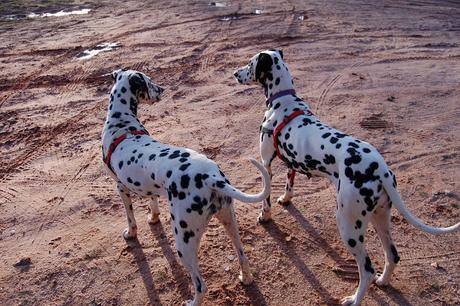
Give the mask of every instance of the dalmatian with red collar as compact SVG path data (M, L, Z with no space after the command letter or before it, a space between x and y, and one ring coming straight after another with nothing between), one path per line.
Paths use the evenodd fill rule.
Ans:
M215 215L224 226L235 248L241 269L239 280L245 284L250 284L252 280L249 264L240 239L232 199L250 203L261 201L270 194L270 176L263 166L254 160L250 160L261 172L264 182L264 191L254 195L248 195L233 187L215 162L192 150L160 143L150 136L137 117L138 104L144 101L150 104L159 99L164 89L154 83L145 74L131 70L117 70L112 73L115 83L111 91L108 112L102 135L103 158L109 175L117 182L117 188L126 210L128 227L123 233L124 239L134 239L138 233L131 200L131 194L152 198L148 222L152 224L159 221L158 196L168 198L172 226L179 258L190 273L195 290L194 299L186 304L196 306L201 305L206 290L206 286L199 270L197 254L200 240L211 217Z
M459 231L460 223L444 228L436 228L424 224L407 210L396 188L396 178L379 153L372 145L341 132L327 125L311 112L307 104L295 94L293 80L280 50L271 49L257 54L250 59L249 64L235 71L234 76L240 84L262 84L266 98L266 110L260 133L260 151L263 163L267 170L271 175L271 163L278 156L288 167L288 171L285 192L277 201L283 205L289 205L292 198L295 172L299 172L308 176L319 176L328 177L336 187L337 193L336 218L341 238L357 262L359 273L359 284L355 293L341 300L343 305L359 305L363 299L368 288L373 281L380 286L387 285L394 268L400 259L390 233L390 210L392 205L414 226L423 231L433 234L449 233ZM368 222L372 223L383 245L385 256L385 266L382 274L377 275L365 247L364 239ZM266 222L271 218L270 211L271 207L270 196L263 201L263 208L259 218L259 222Z

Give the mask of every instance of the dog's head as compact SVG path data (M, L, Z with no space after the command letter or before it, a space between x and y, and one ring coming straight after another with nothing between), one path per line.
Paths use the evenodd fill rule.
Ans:
M154 102L159 101L164 89L158 85L153 82L148 76L143 73L133 70L119 69L112 72L112 77L115 83L114 88L118 87L119 85L124 84L129 86L124 90L130 90L133 95L140 101L144 101L149 104L153 104ZM120 90L122 90L123 86Z
M288 68L283 59L283 51L279 49L268 49L270 50L263 51L253 56L247 65L238 69L233 73L238 82L242 84L255 84L260 83L263 87L267 98L283 90L293 89L293 81Z
M286 66L283 61L283 51L280 49L269 49L261 52L252 57L247 65L238 69L233 73L238 82L242 84L254 84L258 82L265 86L266 84L268 87L267 81L271 82L274 78L274 74L280 74L282 68L285 68Z

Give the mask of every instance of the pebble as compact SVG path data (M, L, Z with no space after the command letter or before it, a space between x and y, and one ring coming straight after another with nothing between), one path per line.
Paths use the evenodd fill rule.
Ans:
M21 259L20 260L12 266L19 268L24 268L30 266L32 264L31 259L30 257L25 257Z

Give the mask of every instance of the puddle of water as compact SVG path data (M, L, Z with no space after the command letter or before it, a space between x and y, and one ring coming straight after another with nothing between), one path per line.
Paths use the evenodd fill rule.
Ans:
M26 18L26 15L3 15L5 16L0 16L0 20L10 21L14 21L24 19Z
M72 15L80 15L87 14L92 10L90 9L80 9L82 10L68 11L62 11L62 10L56 13L45 13L39 14L31 13L27 15L27 18L35 18L54 17L60 17Z
M262 14L263 11L259 9L256 9L254 12L254 14L258 15Z
M222 7L226 7L227 5L227 3L221 2L211 2L210 1L209 6Z
M1 20L12 21L22 19L23 19L27 16L15 15L4 15L6 16L1 16L0 18Z
M122 46L118 43L104 43L96 46L95 48L91 49L85 50L76 57L80 60L86 60L91 58L102 52L108 52L121 47Z

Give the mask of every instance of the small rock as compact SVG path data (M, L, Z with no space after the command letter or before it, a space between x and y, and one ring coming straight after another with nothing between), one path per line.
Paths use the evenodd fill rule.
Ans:
M30 266L32 264L31 259L30 257L25 257L23 258L13 265L15 267L20 268L24 268Z
M292 236L290 235L286 237L285 236L285 240L288 242L292 240Z
M236 257L234 255L230 255L226 257L231 261L235 260Z
M387 101L394 102L395 101L395 97L393 96L389 96L387 99Z
M432 262L430 265L435 268L438 269L439 268L439 264L436 262Z
M229 265L228 267L227 265L224 269L225 272L228 272L230 269Z

